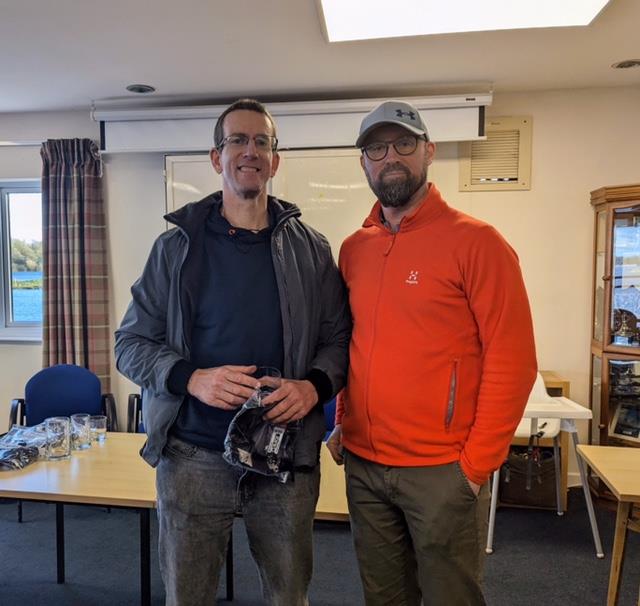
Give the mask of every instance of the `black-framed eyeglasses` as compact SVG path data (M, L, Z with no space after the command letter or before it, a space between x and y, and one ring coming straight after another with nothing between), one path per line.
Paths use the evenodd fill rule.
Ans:
M378 161L382 160L387 156L390 144L392 145L397 154L403 156L407 156L413 154L417 148L418 140L423 139L428 142L427 136L408 135L404 135L391 142L377 141L372 142L362 147L362 152L372 161Z
M262 134L256 135L252 137L243 133L236 133L225 137L220 143L218 147L220 150L225 146L236 149L244 148L248 145L250 140L253 140L256 148L260 152L276 151L278 142L276 137L270 135Z

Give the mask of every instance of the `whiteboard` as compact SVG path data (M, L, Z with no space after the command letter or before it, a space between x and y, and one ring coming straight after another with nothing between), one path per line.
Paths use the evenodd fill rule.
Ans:
M369 213L375 197L370 190L359 161L360 151L355 149L347 150L324 149L320 150L288 151L281 152L281 165L271 183L271 193L278 198L292 202L299 206L302 212L302 220L325 235L329 241L335 258L337 259L340 247L345 238L359 228L365 218Z
M165 155L165 162L166 212L170 213L190 202L197 201L203 198L209 194L222 188L222 176L216 173L207 154L191 154L189 155Z

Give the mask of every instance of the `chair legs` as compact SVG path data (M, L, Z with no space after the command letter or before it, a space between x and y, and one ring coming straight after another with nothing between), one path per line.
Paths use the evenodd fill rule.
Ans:
M497 505L500 473L500 468L499 468L493 472L489 517L487 543L485 550L487 554L493 554L493 540L495 525L495 521Z
M493 553L493 542L498 495L500 476L500 467L493 473L492 482L491 497L489 513L487 542L485 551L488 555ZM559 447L559 438L557 434L553 439L555 478L556 509L559 516L564 514L562 506L561 471L561 463ZM531 488L531 457L529 457L527 479L527 490Z
M21 523L22 523L23 519L23 507L21 499L20 501L19 499L17 504L18 512L18 522Z
M559 437L557 434L553 439L554 460L555 478L556 508L558 517L564 514L562 503L561 473L561 463L559 447Z

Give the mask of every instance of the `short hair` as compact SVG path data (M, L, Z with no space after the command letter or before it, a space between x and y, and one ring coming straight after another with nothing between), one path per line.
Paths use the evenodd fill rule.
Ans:
M223 127L226 116L234 111L243 110L253 111L261 114L267 117L271 125L274 138L276 135L276 129L275 122L271 114L262 103L254 99L248 98L243 98L237 100L224 110L217 120L214 129L214 145L216 149L220 150L224 137L224 132Z

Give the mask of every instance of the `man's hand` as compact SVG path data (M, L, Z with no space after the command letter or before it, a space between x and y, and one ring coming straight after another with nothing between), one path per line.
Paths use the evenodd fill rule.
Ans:
M476 483L472 481L465 475L465 478L471 489L477 498L479 494L481 487L481 485ZM463 474L464 476L464 471Z
M235 410L245 402L259 385L259 381L250 375L256 371L256 366L242 366L226 365L219 367L196 370L190 377L187 387L188 393L207 405L225 410Z
M341 424L336 424L326 443L329 450L334 460L338 465L342 465L344 462L344 457L343 453L344 451L342 444L342 437Z
M281 386L261 401L264 406L276 404L265 416L271 423L278 424L282 424L303 419L318 402L318 395L316 390L312 383L306 380L282 379Z

